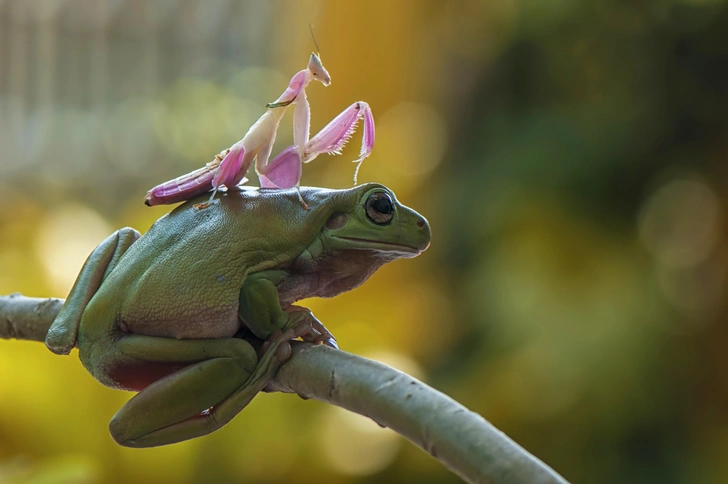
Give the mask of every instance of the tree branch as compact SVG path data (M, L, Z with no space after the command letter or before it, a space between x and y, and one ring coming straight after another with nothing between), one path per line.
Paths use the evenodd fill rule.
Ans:
M44 342L47 331L52 323L64 302L64 299L52 298L41 299L25 297L18 293L7 296L0 296L0 339L14 339L40 341Z
M316 346L306 343L294 343L293 357L280 368L271 386L275 389L330 403L370 418L382 426L391 428L442 462L451 470L468 482L520 483L566 483L564 479L505 435L479 415L469 410L451 398L408 375L381 363L321 345Z
M529 453L484 419L447 396L411 377L383 364L328 347L295 342L291 359L280 368L273 382L269 385L272 389L330 403L370 418L382 426L389 427L429 453L466 481L482 483L565 483L564 479L545 464ZM44 341L46 333L64 300L31 298L14 294L9 296L0 296L0 337L39 341Z

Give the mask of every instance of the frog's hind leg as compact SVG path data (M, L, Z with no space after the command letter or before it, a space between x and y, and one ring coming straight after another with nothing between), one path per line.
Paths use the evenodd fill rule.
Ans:
M253 346L241 339L180 340L138 335L125 336L115 345L122 359L132 359L155 363L195 362L152 383L123 406L110 422L110 431L115 441L128 447L150 447L169 444L205 435L222 427L243 409L268 383L282 363L290 357L290 340L310 331L310 324L288 325L284 331L279 331L270 338L270 344L258 362Z
M65 303L48 331L45 342L47 347L56 354L69 354L76 344L81 317L87 305L98 290L104 280L118 263L124 253L141 235L138 231L128 227L116 231L95 248L84 264Z

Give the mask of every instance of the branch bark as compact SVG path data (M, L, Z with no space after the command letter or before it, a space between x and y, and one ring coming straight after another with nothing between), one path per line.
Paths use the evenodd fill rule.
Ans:
M6 296L0 296L0 339L15 339L39 341L43 342L49 328L65 300L56 298L29 298L17 293Z
M382 426L389 427L432 455L467 482L480 483L525 483L562 484L567 482L548 466L529 453L484 419L447 396L408 375L380 363L328 347L296 342L291 359L280 368L269 388L330 403L370 418ZM0 338L44 341L47 331L64 300L55 298L39 299L13 294L9 296L0 296Z

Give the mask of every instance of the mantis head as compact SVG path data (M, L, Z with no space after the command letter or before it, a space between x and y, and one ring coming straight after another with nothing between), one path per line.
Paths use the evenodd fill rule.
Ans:
M312 53L307 67L312 79L320 80L324 86L328 86L330 84L331 80L330 76L322 64L318 54Z

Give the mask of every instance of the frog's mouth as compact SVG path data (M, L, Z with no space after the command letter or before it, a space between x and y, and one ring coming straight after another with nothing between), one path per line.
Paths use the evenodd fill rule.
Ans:
M380 250L390 252L396 252L417 255L419 255L423 250L411 246L389 242L376 241L362 238L338 236L332 236L335 238L354 243L352 248L366 250Z

